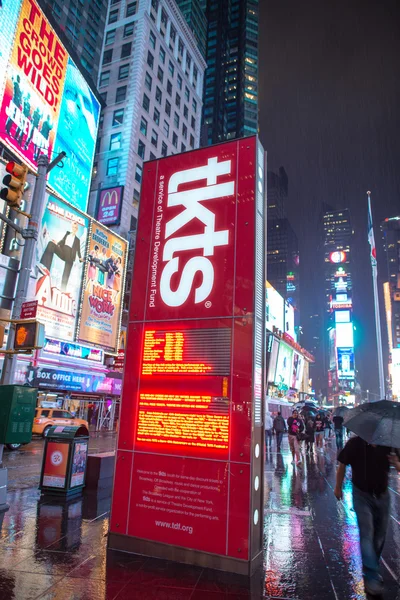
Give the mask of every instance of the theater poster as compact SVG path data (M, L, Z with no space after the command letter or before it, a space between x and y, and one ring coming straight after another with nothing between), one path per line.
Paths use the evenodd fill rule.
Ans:
M48 194L42 224L36 248L36 258L30 290L29 300L38 300L37 318L45 325L46 337L58 339L65 341L74 341L79 309L79 304L84 268L89 222L89 218L61 200Z
M89 247L86 262L86 276L82 296L80 325L77 341L93 344L113 352L118 350L118 345L125 278L127 242L96 222L93 221L90 236Z

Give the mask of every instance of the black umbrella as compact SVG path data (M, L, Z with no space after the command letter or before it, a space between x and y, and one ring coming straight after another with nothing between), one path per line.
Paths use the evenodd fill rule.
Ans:
M345 417L347 413L350 409L346 406L340 406L336 408L333 414L335 415L333 416Z
M366 403L348 411L344 419L344 426L369 443L387 447L400 448L400 403L384 400L380 400L382 401Z

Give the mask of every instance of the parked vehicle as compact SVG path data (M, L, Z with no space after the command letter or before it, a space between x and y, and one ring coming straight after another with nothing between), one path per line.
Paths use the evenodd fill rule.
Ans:
M88 428L88 421L74 417L71 412L62 409L42 408L36 408L32 432L32 433L46 437L51 426L78 426L82 425Z

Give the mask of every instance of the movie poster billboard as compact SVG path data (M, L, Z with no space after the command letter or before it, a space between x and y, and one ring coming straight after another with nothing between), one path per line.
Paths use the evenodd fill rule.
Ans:
M97 133L100 105L83 76L73 61L69 57L65 79L63 94L53 153L57 156L61 151L66 151L66 156L63 160L63 168L53 169L49 175L49 184L64 198L75 207L86 212Z
M65 341L74 341L77 320L79 312L79 304L83 274L89 222L87 217L58 198L48 195L44 212L41 229L36 249L36 256L34 278L31 278L30 300L38 300L37 318L45 325L46 337L58 339Z
M124 275L126 266L126 260L127 242L96 222L93 222L90 238L87 258L85 286L82 295L80 326L77 338L78 342L84 342L96 345L110 351L117 351L119 337L121 313L123 298Z
M0 100L3 96L4 86L7 67L13 45L15 32L21 5L21 0L3 0L0 3L0 65Z
M0 109L0 139L17 154L32 168L36 169L39 155L44 154L51 158L53 151L55 132L57 127L68 60L68 54L35 0L23 0L13 46L6 73L5 87Z

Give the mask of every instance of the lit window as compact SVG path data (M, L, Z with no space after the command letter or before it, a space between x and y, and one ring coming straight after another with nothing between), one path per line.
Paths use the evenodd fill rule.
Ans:
M130 3L127 5L126 12L126 17L129 17L135 14L136 13L137 5L137 1Z
M124 38L129 36L133 34L134 30L134 22L133 22L126 24L124 28L124 32L123 36Z
M106 35L105 44L106 45L112 44L115 41L116 29L115 29L108 31Z
M121 148L121 139L122 135L119 131L119 133L115 133L110 136L110 141L109 150L117 150Z
M118 171L118 168L119 158L111 158L108 160L107 167L107 176L113 176L117 175Z
M141 117L140 128L140 132L145 136L147 136L147 127L148 125L146 119L143 117Z
M110 76L110 71L105 71L101 73L99 83L99 87L101 87L105 86L109 84Z
M120 65L118 79L121 80L128 78L129 74L129 64L126 64L121 66Z
M123 124L124 114L124 109L119 109L115 111L114 110L112 124L113 127L122 125Z
M135 173L135 180L139 183L141 183L142 177L142 167L138 164L136 164Z

